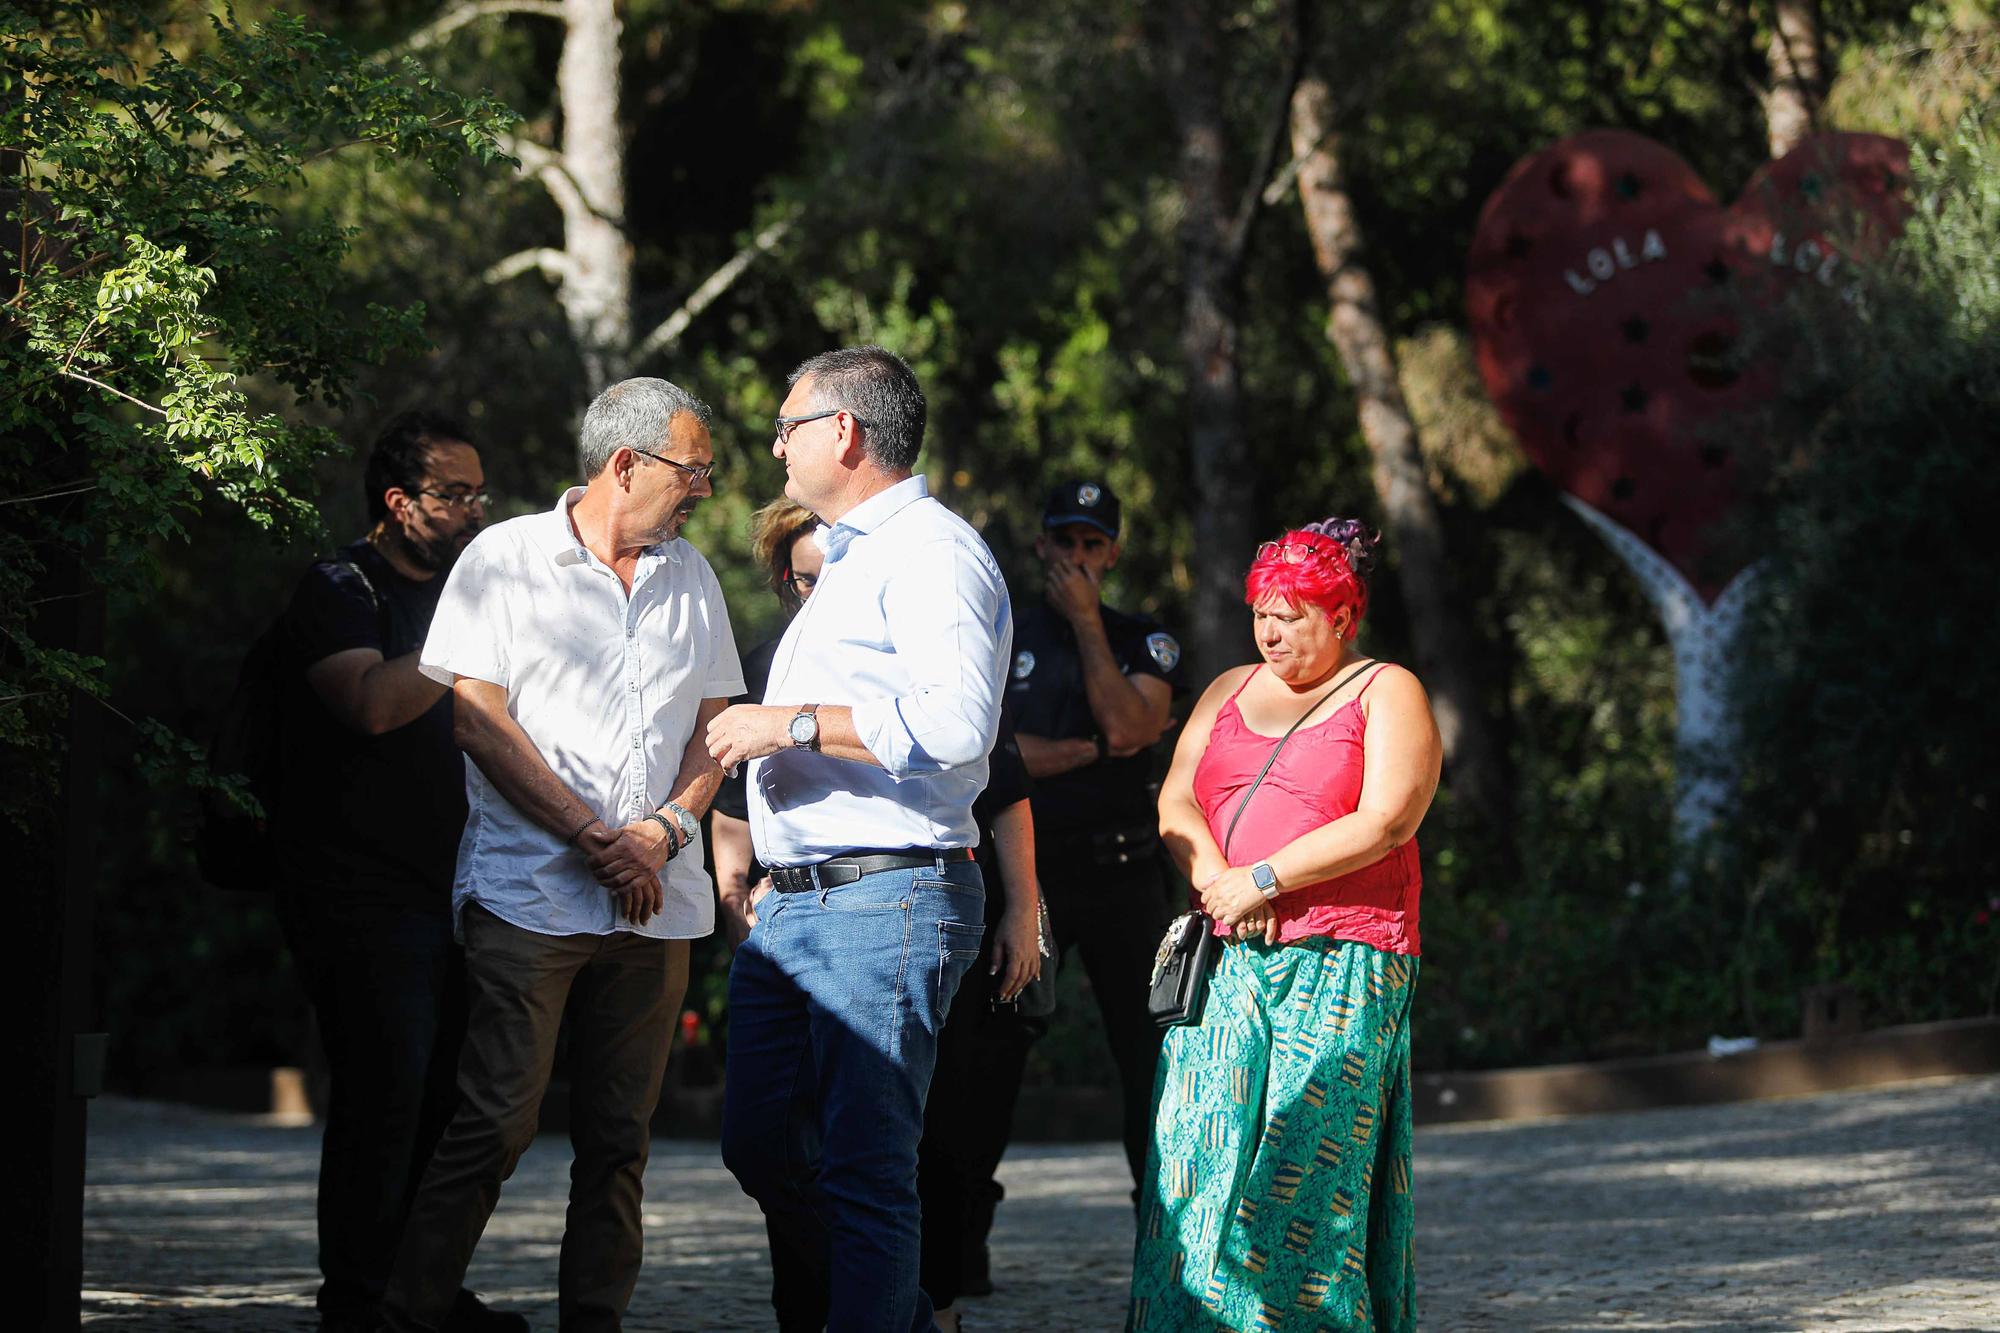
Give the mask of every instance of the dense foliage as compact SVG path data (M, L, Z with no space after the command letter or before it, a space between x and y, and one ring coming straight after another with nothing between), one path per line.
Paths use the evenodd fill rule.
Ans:
M2000 628L1990 610L2000 479L1992 466L2000 393L2000 116L1973 114L1917 158L1918 200L1909 232L1890 264L1876 268L1858 321L1808 306L1789 325L1801 339L1774 422L1767 514L1771 564L1738 684L1753 762L1737 832L1745 927L1746 995L1782 995L1785 982L1845 982L1857 987L1865 1012L1919 1019L1994 1012L2000 1001L2000 878L1993 757L2000 749L2000 696L1993 687Z

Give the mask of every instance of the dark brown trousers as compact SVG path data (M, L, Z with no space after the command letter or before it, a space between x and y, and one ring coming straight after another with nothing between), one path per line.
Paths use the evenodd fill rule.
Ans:
M512 925L475 905L467 905L463 919L469 1006L468 1026L458 1077L461 1106L439 1143L414 1200L385 1298L384 1313L391 1330L429 1330L442 1327L504 1183L534 1136L562 1022L567 1014L574 1166L559 1271L559 1319L565 1331L618 1330L636 1283L642 1256L641 1201L649 1131L688 977L689 943L631 935L542 935Z

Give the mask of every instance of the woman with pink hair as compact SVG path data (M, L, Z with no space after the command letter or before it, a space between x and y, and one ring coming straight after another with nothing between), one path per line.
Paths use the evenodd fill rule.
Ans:
M1425 693L1411 672L1364 657L1353 643L1368 606L1367 577L1379 538L1353 519L1327 519L1260 546L1245 582L1260 663L1225 671L1204 693L1183 731L1159 798L1161 836L1224 940L1199 1021L1169 1030L1161 1061L1127 1328L1137 1330L1242 1329L1313 1328L1408 1329L1415 1325L1411 1182L1410 1002L1418 967L1419 858L1414 837L1440 778L1441 744Z

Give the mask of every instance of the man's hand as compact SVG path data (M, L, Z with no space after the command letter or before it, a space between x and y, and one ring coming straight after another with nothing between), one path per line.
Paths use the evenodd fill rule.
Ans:
M741 704L729 707L716 716L707 729L706 741L709 754L724 771L733 774L737 766L751 759L768 756L793 745L788 729L791 720L799 711L796 707Z
M1278 926L1276 914L1271 903L1253 881L1248 867L1233 867L1216 874L1198 887L1203 907L1218 923L1228 927L1239 943L1261 933L1267 944L1277 944Z
M619 903L627 920L642 926L663 908L663 892L658 873L667 862L672 847L668 834L656 821L644 819L614 830L600 824L591 826L576 840L592 873Z
M1098 583L1083 568L1058 558L1050 558L1045 565L1045 598L1050 606L1073 624L1086 623L1101 617L1101 604Z
M1039 946L1038 915L1030 901L1009 903L998 923L992 944L990 973L996 978L995 993L1000 1002L1011 1003L1016 1001L1027 984L1040 976L1042 959Z
M770 892L771 884L768 876L759 880L744 893L729 892L718 894L723 913L723 928L728 947L732 951L742 944L758 921L756 907L766 893Z

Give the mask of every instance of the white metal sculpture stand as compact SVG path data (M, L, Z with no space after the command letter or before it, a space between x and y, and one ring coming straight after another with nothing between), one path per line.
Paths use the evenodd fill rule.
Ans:
M1587 503L1565 493L1563 500L1602 536L1633 572L1661 617L1674 654L1678 711L1676 786L1674 822L1676 841L1686 849L1721 816L1737 773L1740 734L1728 700L1729 671L1734 660L1757 568L1754 564L1735 576L1710 606L1684 575L1632 532Z

